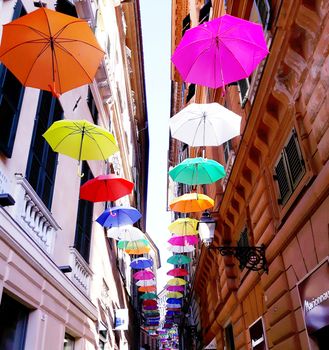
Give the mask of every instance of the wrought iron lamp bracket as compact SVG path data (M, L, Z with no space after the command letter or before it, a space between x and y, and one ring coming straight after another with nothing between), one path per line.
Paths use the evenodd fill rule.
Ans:
M263 270L268 274L268 267L265 255L265 245L263 244L260 246L233 246L235 247L229 246L215 246L211 244L207 248L216 250L223 256L234 256L240 263L239 267L242 271L245 267L246 269L254 271L259 271Z

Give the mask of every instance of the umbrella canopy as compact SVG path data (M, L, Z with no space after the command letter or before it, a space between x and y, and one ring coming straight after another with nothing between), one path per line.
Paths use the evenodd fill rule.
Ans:
M157 311L151 310L145 310L144 313L146 316L153 316L151 315L156 316L160 316L160 314L158 310Z
M180 304L166 304L167 308L172 310L177 309L179 309L183 306Z
M153 311L158 309L158 307L153 305L148 305L150 306L143 306L143 310L149 311Z
M94 77L101 60L104 54L87 22L82 19L65 15L47 8L41 8L4 25L0 50L0 60L18 79L23 85L50 91L55 95L61 94L84 84L92 83Z
M171 170L169 172L170 176L174 181L190 185L209 184L215 182L224 177L225 177L226 173L224 167L219 163L211 159L202 158L201 156L197 158L188 158L183 161Z
M168 241L170 244L179 246L183 246L194 245L198 244L198 237L194 235L189 235L185 236L172 236Z
M110 174L108 175L100 175L93 179L89 180L81 186L80 191L80 199L89 200L87 201L96 202L115 201L120 198L131 193L134 187L133 183L129 181L114 174Z
M195 219L189 218L180 218L172 222L168 227L169 231L174 234L182 236L187 235L194 235L198 234L198 229L197 231L198 223L199 221Z
M142 216L140 212L136 208L131 207L116 206L105 210L96 220L100 224L105 227L118 227L126 225L131 225L138 221Z
M71 157L79 161L84 160L105 160L110 156L117 152L119 149L113 135L104 128L91 123L85 120L61 120L54 122L42 136L43 136L54 151Z
M141 258L137 258L131 261L130 266L131 268L136 269L141 269L148 268L152 266L153 266L153 261L150 259L148 259L143 257Z
M167 274L168 275L176 277L177 276L184 276L188 275L188 271L186 269L180 268L175 268L173 269L168 271Z
M179 292L169 292L171 293L167 293L166 297L172 299L170 298L178 299L183 298L183 294Z
M173 245L169 247L168 246L168 250L175 253L190 253L196 250L194 246L179 246Z
M182 304L182 300L181 299L173 298L168 298L167 301L168 304L180 304L180 305Z
M151 293L147 292L140 296L141 299L157 299L157 295L155 293Z
M188 144L193 147L206 146L218 146L236 136L240 135L240 131L241 117L233 112L217 103L201 104L192 103L183 109L169 120L169 124L172 137Z
M184 212L182 213L195 212L204 211L214 206L214 200L207 196L207 195L196 193L188 193L174 199L169 205L171 210L177 212Z
M156 291L157 287L156 289L156 286L142 286L138 288L138 291L141 292L152 292Z
M167 262L174 265L181 265L190 263L192 261L190 257L185 255L179 254L177 254L172 256L167 259Z
M169 291L173 291L184 292L185 288L184 286L166 286L166 289Z
M180 43L176 49L172 57L173 62L180 73L184 81L201 85L213 88L217 88L244 78L248 77L262 60L268 53L263 30L261 25L228 15L225 15L221 17L205 23L186 31Z
M140 287L153 286L157 285L156 284L156 281L154 280L140 280L136 282L136 285Z
M149 242L145 239L137 239L139 240L129 241L119 241L118 244L118 248L123 249L128 254L146 254L150 251Z
M151 271L146 270L142 270L133 274L133 278L139 280L149 280L154 278L155 276L153 272Z
M167 285L172 286L179 286L186 285L187 283L187 281L181 278L175 278L171 279L167 281Z
M118 227L114 227L107 230L107 237L123 241L132 241L141 240L146 238L144 233L142 231L135 227L131 226L122 226Z
M145 306L151 306L149 305L155 306L153 305L157 306L157 301L155 300L143 300L142 305Z

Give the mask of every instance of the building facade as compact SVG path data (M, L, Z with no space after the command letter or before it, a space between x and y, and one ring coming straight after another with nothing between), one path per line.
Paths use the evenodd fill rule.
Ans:
M176 70L172 67L172 114L176 113L189 102L205 103L218 102L242 116L241 135L219 147L206 148L206 156L223 163L228 174L223 180L207 187L207 194L216 200L212 215L217 222L214 244L218 246L240 244L254 246L265 245L269 273L240 270L234 257L223 257L214 250L201 246L191 290L200 306L199 318L194 321L201 333L194 348L216 349L325 349L328 343L328 277L329 238L328 234L329 184L329 138L327 108L328 64L329 40L328 1L234 1L195 1L173 0L172 52L178 44L185 30L209 19L216 18L226 13L262 24L270 54L249 78L227 86L223 97L222 91L183 83ZM169 155L171 164L178 164L183 151L191 157L201 153L199 149L187 149L176 140L172 140ZM187 338L187 329L183 327L183 340Z
M147 169L148 165L148 137L139 10L139 2L129 3L116 0L92 1L70 1L66 0L35 2L23 0L0 1L0 21L1 25L43 6L87 20L105 53L92 84L69 91L57 99L47 92L22 86L4 66L0 65L0 274L0 349L136 349L139 345L139 328L131 327L127 330L116 330L116 320L123 309L128 311L130 324L134 324L136 307L133 303L130 272L128 267L122 274L117 267L124 259L129 267L128 256L120 256L115 241L107 238L105 229L94 221L105 208L104 203L91 203L79 199L79 188L82 183L101 174L114 173L135 183L134 192L113 204L133 205L143 214L138 228L145 231ZM77 177L77 161L66 156L53 152L41 136L53 122L60 119L87 120L104 127L115 135L120 151L112 156L107 164L100 161L83 161L80 171L85 174L83 178Z

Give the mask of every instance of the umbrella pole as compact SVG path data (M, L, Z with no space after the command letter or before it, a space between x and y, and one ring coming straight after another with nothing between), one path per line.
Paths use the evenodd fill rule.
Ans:
M85 133L85 126L83 126L82 129L82 133L80 145L78 159L78 168L77 175L82 178L84 175L84 173L81 173L80 168L79 170L81 160L82 148L84 135Z

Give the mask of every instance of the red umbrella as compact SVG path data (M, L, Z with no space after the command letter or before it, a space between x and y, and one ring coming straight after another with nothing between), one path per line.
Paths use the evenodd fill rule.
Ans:
M181 276L186 276L188 275L188 271L186 269L180 268L176 268L169 270L167 273L167 275L174 276L174 277Z
M143 300L142 305L145 306L157 306L157 302L156 300L152 300L148 299L150 300Z
M132 192L134 185L133 183L129 181L114 174L110 174L108 175L101 175L97 177L86 182L80 189L80 199L84 199L93 202L114 201Z

